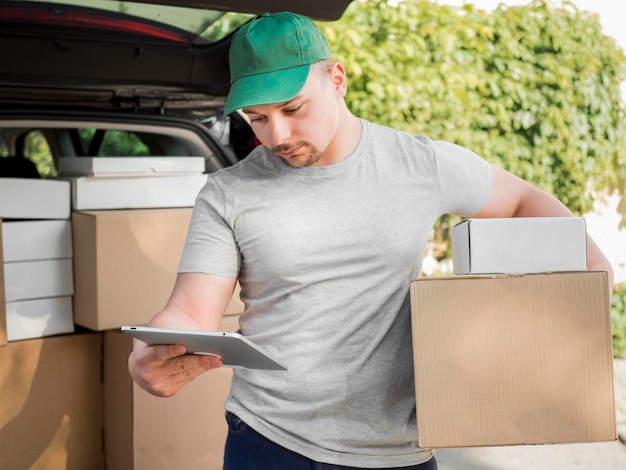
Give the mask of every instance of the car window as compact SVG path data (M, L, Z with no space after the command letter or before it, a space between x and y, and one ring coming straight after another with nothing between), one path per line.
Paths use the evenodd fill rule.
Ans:
M32 162L31 166L25 165L11 165L10 169L4 165L0 165L0 177L5 176L22 176L22 172L29 177L33 177L32 163L40 177L56 176L57 173L50 148L46 139L40 130L31 130L18 136L20 151L11 148L8 142L0 136L0 158L24 158Z
M206 170L210 172L222 168L225 162L216 154L217 146L215 142L211 144L205 129L202 136L202 126L195 127L188 124L182 127L168 125L169 120L157 125L139 122L111 123L64 121L59 122L27 119L21 122L0 120L0 158L7 157L26 158L34 163L41 177L50 177L57 176L57 164L60 157L141 157L204 156L206 164Z
M24 157L32 161L35 165L39 173L42 177L57 176L57 172L55 167L50 148L46 139L40 130L33 130L28 132L24 136Z
M66 141L69 139L73 148L72 154L76 156L111 157L132 157L178 155L186 153L171 137L155 134L141 134L120 130L111 130L92 128L81 128L77 129L68 129L63 132L46 133L53 138L62 138L66 134ZM44 131L36 129L23 133L20 137L19 150L10 153L7 144L0 151L0 156L8 156L15 153L33 162L42 177L57 176L57 172L52 152Z
M120 130L108 130L92 128L84 128L78 129L78 133L82 154L90 156L104 157L111 156L152 156L163 155L168 152L163 147L170 147L174 145L172 141L165 136L159 136L147 134L145 140L137 133Z

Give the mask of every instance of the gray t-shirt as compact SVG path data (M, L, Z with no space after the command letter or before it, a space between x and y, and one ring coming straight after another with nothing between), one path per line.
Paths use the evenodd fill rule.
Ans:
M245 310L240 318L241 332L290 367L287 372L235 369L230 395L224 405L258 432L286 448L321 462L348 466L373 467L410 466L430 459L432 452L417 446L409 297L409 283L418 276L426 244L436 219L445 212L471 216L483 207L492 189L492 167L477 155L454 144L413 136L362 120L362 136L356 150L342 162L328 166L293 169L264 147L258 147L242 162L212 174L197 198L179 272L200 272L239 278Z

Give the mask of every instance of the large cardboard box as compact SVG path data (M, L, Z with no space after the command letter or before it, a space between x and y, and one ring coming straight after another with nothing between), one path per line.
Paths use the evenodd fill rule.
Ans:
M147 176L193 174L202 174L205 170L205 157L163 157L60 157L59 162L59 174L65 176L73 175L102 177L129 176Z
M23 178L0 178L0 217L7 219L68 219L70 215L70 186L67 181Z
M31 261L36 260L72 258L71 224L69 220L62 220L4 221L2 235L4 251L4 262Z
M167 398L156 397L146 392L130 379L128 372L127 359L132 349L132 339L127 335L118 331L105 331L104 336L105 443L107 468L118 470L168 470L178 468L188 470L221 470L223 466L223 454L227 431L223 404L229 391L232 374L232 369L222 368L207 372L189 384L175 396ZM220 330L235 332L238 328L238 316L224 317Z
M8 341L12 341L51 336L74 332L72 301L70 296L6 302L6 325Z
M71 198L73 210L93 210L116 209L192 207L200 190L206 182L206 175L200 174L192 174L188 175L160 175L148 177L143 176L131 177L67 177L71 184Z
M89 333L13 342L0 348L0 438L0 468L5 470L44 469L82 470L101 470L105 469L102 445L103 413L103 388L101 380L101 363L102 333Z
M4 263L5 289L5 297L7 302L22 300L52 297L71 296L74 292L72 259L54 259L52 260L45 260Z
M191 216L191 208L157 209L73 212L72 217L75 291L74 298L74 319L77 324L95 330L115 329L124 325L145 324L162 309L169 298L175 279ZM226 314L242 313L243 306L236 293Z
M455 274L505 273L509 274L570 271L586 271L586 236L585 219L578 217L538 217L529 218L468 219L454 226L452 230L452 245L453 269Z
M411 283L411 301L419 446L430 448L607 441L617 438L614 405L612 343L607 275L603 272L572 272L521 275L465 276L422 278Z

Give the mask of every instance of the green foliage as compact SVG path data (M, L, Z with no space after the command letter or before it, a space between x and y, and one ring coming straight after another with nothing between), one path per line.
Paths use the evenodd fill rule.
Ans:
M469 5L454 7L421 0L360 0L353 3L340 21L329 23L319 23L338 59L346 65L350 84L346 101L353 112L369 120L417 134L421 133L460 144L555 195L577 215L589 211L593 204L593 190L626 190L626 161L623 151L626 133L620 87L626 67L625 55L612 39L603 34L597 15L579 11L569 1L555 7L554 2L536 1L524 6L502 6L490 13Z
M105 134L103 141L99 147L97 156L146 156L150 155L150 150L136 134L124 131L108 130ZM83 150L88 149L96 131L94 128L82 128L79 132Z
M25 139L25 146L24 151L25 157L34 162L40 175L43 177L50 177L57 176L57 171L53 161L52 155L49 147L47 141L40 131L31 131Z
M613 348L615 357L622 358L626 358L626 283L615 284L614 292L612 296L611 309L611 316L613 336Z
M215 12L207 13L206 14L206 18L198 29L197 33L213 42L219 41L254 17L254 15L231 12L222 13Z

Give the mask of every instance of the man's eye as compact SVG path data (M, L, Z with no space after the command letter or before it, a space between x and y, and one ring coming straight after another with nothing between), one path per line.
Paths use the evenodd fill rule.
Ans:
M294 113L301 109L301 105L300 105L294 108L285 109L285 113Z
M257 122L259 122L264 118L260 116L258 117L249 117L249 121L252 123Z

